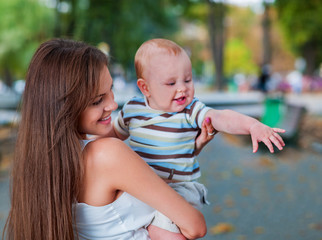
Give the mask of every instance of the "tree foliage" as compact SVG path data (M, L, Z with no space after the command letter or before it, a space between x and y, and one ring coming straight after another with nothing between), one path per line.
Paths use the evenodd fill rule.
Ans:
M9 1L0 1L0 74L0 78L3 78L8 85L10 85L14 79L24 77L25 72L29 63L31 57L40 42L52 35L53 12L45 6L34 0L25 1L23 0L11 0Z
M33 53L39 44L50 37L57 37L70 38L87 42L94 45L105 42L110 46L112 61L118 62L126 69L133 68L134 55L139 45L149 38L160 37L168 37L178 29L178 18L180 14L174 7L178 4L170 0L141 0L139 5L137 1L127 0L58 0L54 1L38 0L12 0L0 2L0 63L1 78L12 78L6 82L11 82L16 78L24 77L28 64Z
M257 74L258 70L258 66L254 63L252 53L251 51L241 39L229 39L227 42L226 46L225 57L225 66L224 71L226 76L230 76L236 74L236 73L253 74Z
M322 5L320 0L308 0L304 1L300 0L276 0L276 5L278 12L281 25L293 50L297 55L305 58L307 63L307 73L311 75L322 61L322 36L321 32L322 26L322 20L321 16L322 12Z
M61 3L68 3L69 10L65 12L61 12L57 11L56 28L56 35L82 40L94 45L104 42L108 44L110 48L110 54L112 61L116 61L126 68L133 68L134 55L138 47L147 39L157 37L164 37L168 36L178 28L177 21L178 16L172 7L171 1L163 0L141 0L138 5L138 1L124 0L115 1L113 0L66 0L64 1L60 0Z
M104 41L109 45L111 60L121 64L126 71L133 70L134 54L141 43L150 38L161 37L173 39L183 46L189 48L192 52L192 60L195 72L202 75L209 60L216 65L215 70L217 88L223 88L224 82L218 87L218 78L224 80L223 73L227 74L236 71L232 68L237 68L243 72L252 72L254 68L254 54L251 58L250 49L254 51L252 42L250 45L250 29L254 28L255 15L247 11L239 17L242 11L232 11L231 6L222 6L221 1L199 0L142 0L138 1L128 0L34 0L12 0L0 2L0 78L19 78L23 77L33 52L40 43L51 37L64 37L87 42L93 45L97 45ZM309 47L314 45L317 60L315 66L321 57L321 19L316 12L322 7L313 0L301 1L275 0L285 30L294 49L301 55L308 52ZM194 26L190 29L203 29L203 38L177 34L187 26ZM230 25L232 19L239 22L232 27ZM314 59L309 54L306 59ZM195 31L196 36L199 31Z

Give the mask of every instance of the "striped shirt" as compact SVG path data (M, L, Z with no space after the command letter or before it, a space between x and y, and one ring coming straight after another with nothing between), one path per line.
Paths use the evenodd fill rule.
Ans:
M194 155L195 145L195 139L201 128L206 112L210 109L194 97L192 102L181 112L164 112L159 110L155 110L149 107L144 97L134 97L125 104L115 120L114 125L116 130L125 136L129 136L129 144L133 150L145 160L160 177L181 181L189 181L194 180L200 177L200 173L199 164Z

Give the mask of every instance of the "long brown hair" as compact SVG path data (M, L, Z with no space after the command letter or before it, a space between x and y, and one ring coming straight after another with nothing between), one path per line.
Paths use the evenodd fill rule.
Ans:
M11 184L11 207L5 230L5 239L41 240L74 239L72 223L73 219L72 205L76 200L82 178L83 171L80 138L78 131L78 122L80 114L88 105L98 88L100 73L104 65L107 65L107 58L100 50L81 42L76 42L71 40L53 39L42 44L38 49L32 59L27 74L21 114L21 119L15 151L13 164Z

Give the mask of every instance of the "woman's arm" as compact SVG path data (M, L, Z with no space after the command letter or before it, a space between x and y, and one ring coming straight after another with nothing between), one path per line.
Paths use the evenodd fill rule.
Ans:
M105 197L108 202L114 201L112 193L118 190L124 191L128 193L142 201L161 212L171 219L180 229L183 235L189 239L200 238L206 234L206 224L203 215L186 201L160 178L152 170L141 158L124 143L118 139L112 138L102 138L89 144L84 153L86 164L86 175L88 179L95 178L95 185L97 190L91 192L92 200L97 202L100 196L103 204L104 200L104 196L111 195L108 199Z

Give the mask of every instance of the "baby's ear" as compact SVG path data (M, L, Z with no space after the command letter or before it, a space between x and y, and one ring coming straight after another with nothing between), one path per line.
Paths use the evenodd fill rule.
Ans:
M144 96L145 95L147 97L151 96L150 95L150 94L147 82L143 79L141 78L137 80L137 85Z

